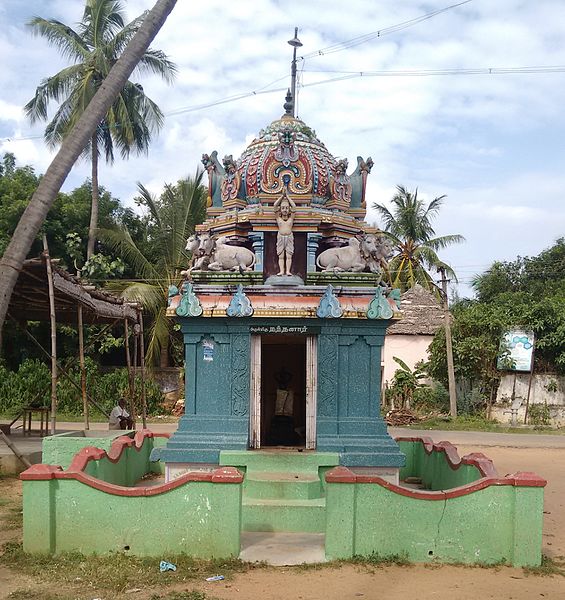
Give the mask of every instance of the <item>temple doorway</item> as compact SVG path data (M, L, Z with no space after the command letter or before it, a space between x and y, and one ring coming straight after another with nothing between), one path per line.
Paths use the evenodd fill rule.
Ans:
M251 411L250 430L251 448L261 448L277 446L315 448L315 433L317 361L316 357L317 341L316 336L276 334L252 336L251 371Z

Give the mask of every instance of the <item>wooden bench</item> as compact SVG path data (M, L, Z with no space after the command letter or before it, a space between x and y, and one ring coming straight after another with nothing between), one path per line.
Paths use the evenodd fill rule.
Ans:
M32 427L32 415L39 413L40 428L39 430L40 436L45 436L49 435L50 407L23 407L23 435L31 435L33 430Z

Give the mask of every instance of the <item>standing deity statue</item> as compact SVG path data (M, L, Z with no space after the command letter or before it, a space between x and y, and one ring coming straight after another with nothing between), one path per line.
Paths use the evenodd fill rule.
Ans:
M284 275L291 276L291 268L294 251L294 236L292 230L294 222L294 214L296 210L296 205L285 190L282 196L275 202L274 207L278 228L276 249L278 257L279 267L278 276Z

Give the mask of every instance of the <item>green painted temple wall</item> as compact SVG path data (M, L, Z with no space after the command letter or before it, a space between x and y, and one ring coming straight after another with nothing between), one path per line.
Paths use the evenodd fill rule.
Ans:
M45 464L58 465L65 469L71 464L73 458L78 451L85 447L91 446L109 451L111 446L115 439L124 435L132 438L135 432L121 431L110 432L105 436L100 435L102 432L88 431L76 431L45 437L42 441L42 462ZM155 438L155 445L159 444L162 438ZM163 440L160 445L165 442Z
M200 558L232 557L239 555L241 522L241 483L205 481L187 481L176 486L169 484L156 488L141 489L132 487L144 475L161 468L148 460L154 443L161 444L163 439L146 437L140 448L125 447L117 459L112 460L106 456L88 461L84 468L72 473L66 471L61 478L26 479L23 474L23 528L24 550L31 553L55 553L75 551L87 554L125 551L133 555L146 556L161 556L168 553L183 553ZM93 486L90 477L95 478L94 484L102 482L103 490ZM101 452L88 447L85 452Z
M482 477L479 468L473 464L459 464L456 469L449 467L447 453L435 451L430 454L426 452L424 444L419 442L405 441L399 440L399 446L406 458L406 464L400 471L400 480L404 480L408 477L420 477L424 488L430 490L445 490L471 483Z
M85 554L123 551L142 556L161 556L167 553L183 553L200 558L225 558L239 555L241 530L288 530L325 532L326 555L329 560L376 554L382 557L404 556L408 561L480 564L510 563L516 566L535 566L541 563L544 481L530 472L499 478L493 470L486 478L477 466L463 463L467 460L489 461L481 455L470 455L455 465L439 445L427 453L422 442L401 440L400 445L407 458L404 476L420 476L425 486L441 487L452 481L459 486L435 491L401 488L374 477L356 475L343 465L327 472L339 460L337 455L319 453L295 454L251 452L221 453L223 465L236 465L245 470L244 483L232 466L217 481L200 472L157 487L132 488L138 479L155 468L149 457L154 444L163 441L140 433L135 444L117 440L108 457L104 451L86 447L67 471L48 465L35 465L23 474L24 550L31 553L81 552ZM272 481L261 476L264 471L294 472L295 477ZM282 499L274 515L267 505L274 489ZM304 514L296 514L297 505Z
M329 559L341 559L375 554L382 557L401 556L413 562L472 563L487 564L508 563L518 566L535 566L541 563L543 507L543 487L520 487L509 485L494 485L459 497L431 500L404 496L376 483L328 483L326 493L326 554Z

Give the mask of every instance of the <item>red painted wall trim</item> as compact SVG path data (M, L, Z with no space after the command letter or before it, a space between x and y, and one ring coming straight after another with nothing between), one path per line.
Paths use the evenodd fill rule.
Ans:
M435 444L430 437L399 437L394 439L398 442L420 442L424 447L425 452L430 455L434 452L441 452L445 453L448 464L452 470L458 470L462 464L474 466L479 470L483 477L498 478L498 474L491 459L480 453L473 453L460 457L456 447L448 441L442 441Z
M105 457L113 463L118 462L123 452L127 448L132 447L139 452L146 439L156 437L169 437L169 434L160 434L154 433L149 430L137 431L133 439L122 435L114 440L109 451L93 447L84 447L76 454L67 470L63 470L60 466L40 464L34 465L20 474L20 479L27 481L58 479L73 479L91 487L110 494L129 497L154 496L171 490L193 481L220 483L242 483L243 476L235 467L221 467L210 472L189 472L170 482L158 486L134 488L107 483L84 472L87 465L91 460L99 460Z
M497 473L491 460L481 453L473 453L460 458L455 447L449 442L440 442L436 444L429 437L400 437L395 441L420 442L424 445L425 451L429 455L433 452L442 452L446 454L448 464L453 469L457 469L463 464L473 465L479 469L483 477L472 483L447 490L428 491L411 489L395 485L377 476L360 475L343 466L336 467L328 472L325 477L327 483L339 483L376 484L402 496L425 500L444 500L464 496L491 486L510 485L518 487L546 487L547 481L536 474L531 472L519 472L500 478Z

